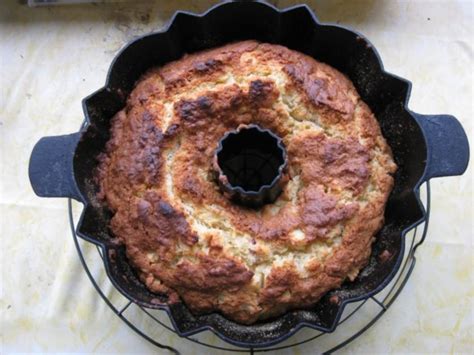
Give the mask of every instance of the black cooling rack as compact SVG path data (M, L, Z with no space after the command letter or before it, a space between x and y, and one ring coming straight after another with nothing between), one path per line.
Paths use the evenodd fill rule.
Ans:
M279 345L266 348L251 349L235 347L226 343L208 331L183 338L178 336L164 311L147 309L140 306L123 297L111 284L105 274L105 270L101 266L99 275L93 275L90 266L94 263L101 262L102 254L101 249L97 247L97 253L89 251L86 256L85 250L93 245L77 237L71 198L68 202L68 207L71 232L82 264L86 273L99 295L117 316L128 326L139 335L158 348L164 349L176 354L180 354L187 341L195 344L208 352L215 350L216 354L226 352L251 353L272 352L297 347L304 352L309 350L313 353L329 354L345 346L366 332L388 309L394 302L402 291L414 269L416 262L415 254L418 246L422 244L426 236L428 227L430 210L430 186L428 181L420 190L421 198L426 209L425 219L423 223L414 228L405 235L406 241L406 246L402 264L393 280L381 292L364 300L347 305L335 331L331 333L326 333L307 328L302 330ZM172 345L163 343L163 336L165 332L175 333L176 338Z

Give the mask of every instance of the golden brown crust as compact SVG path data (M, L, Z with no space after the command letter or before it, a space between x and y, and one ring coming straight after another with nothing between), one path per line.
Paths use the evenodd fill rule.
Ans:
M175 302L180 297L196 312L219 311L231 319L247 324L283 313L289 309L310 306L329 290L338 287L346 279L354 279L369 257L374 236L383 223L384 207L393 184L392 174L396 168L376 120L368 107L360 99L351 82L336 70L309 57L281 46L245 41L191 55L148 72L138 83L128 99L127 106L113 118L110 141L101 157L98 173L102 196L114 213L111 223L112 232L125 244L129 259L139 272L141 278L152 291L168 293ZM251 122L271 130L282 138L287 148L289 163L287 180L282 194L275 202L256 211L235 205L222 195L212 177L212 159L219 140L227 131Z

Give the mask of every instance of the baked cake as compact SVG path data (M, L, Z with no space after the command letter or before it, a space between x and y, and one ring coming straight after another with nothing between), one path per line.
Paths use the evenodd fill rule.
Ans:
M308 56L281 46L253 41L244 41L190 55L150 71L139 80L129 97L125 108L112 118L111 136L104 153L100 154L97 175L101 196L113 214L110 225L111 231L125 246L128 258L147 287L153 292L168 294L170 303L182 300L194 312L220 312L229 319L245 324L280 315L288 310L312 306L329 290L339 287L346 280L354 280L368 261L374 236L383 224L385 204L393 185L392 175L396 169L390 149L382 135L377 121L348 78L333 68ZM282 193L273 203L254 209L235 204L222 193L214 178L212 161L219 141L225 134L243 124L256 124L281 138L287 150L288 162L286 178Z

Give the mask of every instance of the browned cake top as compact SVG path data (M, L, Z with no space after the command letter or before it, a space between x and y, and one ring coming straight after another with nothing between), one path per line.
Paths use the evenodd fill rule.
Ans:
M250 41L244 41L188 56L148 72L138 83L128 99L126 107L113 118L110 140L105 153L101 155L98 176L103 197L114 214L111 223L112 232L125 244L128 257L148 287L154 292L167 292L175 302L181 297L192 310L199 312L218 311L238 322L249 323L282 313L289 309L310 306L329 290L338 287L346 279L353 280L368 260L374 235L383 224L384 206L393 184L392 174L396 168L376 120L349 80L338 71L305 55L280 46ZM276 201L257 210L248 209L232 203L221 193L212 175L212 159L219 141L226 132L251 122L268 129L283 139L288 155L288 172L283 191Z

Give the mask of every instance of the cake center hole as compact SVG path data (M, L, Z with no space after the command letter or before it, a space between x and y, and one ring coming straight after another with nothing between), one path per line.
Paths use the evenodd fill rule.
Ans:
M222 148L217 156L218 165L230 184L234 187L240 186L244 191L258 191L262 186L271 184L280 173L280 168L284 163L285 153L276 136L267 130L262 130L256 126L247 126L227 135L222 141Z

